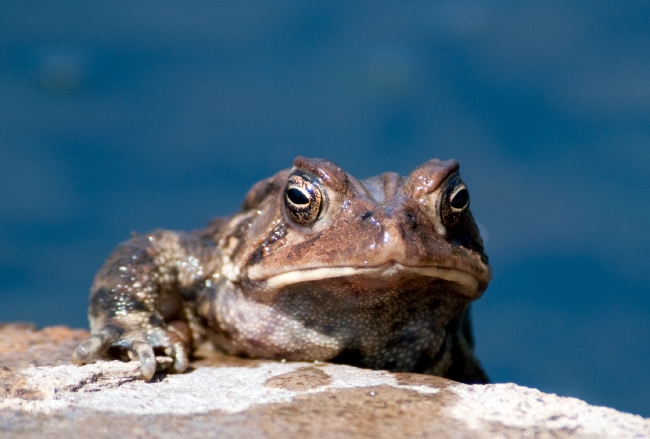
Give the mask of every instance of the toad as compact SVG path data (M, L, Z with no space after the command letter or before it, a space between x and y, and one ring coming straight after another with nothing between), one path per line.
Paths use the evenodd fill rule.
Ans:
M139 361L142 378L149 381L157 370L185 371L193 350L207 341L226 353L256 358L344 363L368 368L431 374L473 384L489 381L474 353L469 305L482 295L492 276L480 235L469 208L470 198L455 161L429 160L405 177L390 172L360 181L328 160L297 157L293 167L255 184L246 196L240 212L231 217L214 219L205 230L190 232L160 230L136 235L118 246L99 271L91 288L89 314L91 335L76 348L72 362L83 365L102 353Z

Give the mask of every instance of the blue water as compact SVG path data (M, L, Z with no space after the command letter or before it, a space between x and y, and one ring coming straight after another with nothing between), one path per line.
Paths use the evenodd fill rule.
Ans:
M132 3L22 1L0 6L0 320L85 326L88 289L95 272L114 246L135 231L201 228L211 216L235 213L249 185L290 165L296 155L329 158L356 176L365 177L389 170L405 173L429 158L456 158L472 195L472 210L485 232L495 280L473 309L478 353L493 380L515 382L650 417L650 226L650 6L640 2L513 1L293 2L191 2L144 1Z

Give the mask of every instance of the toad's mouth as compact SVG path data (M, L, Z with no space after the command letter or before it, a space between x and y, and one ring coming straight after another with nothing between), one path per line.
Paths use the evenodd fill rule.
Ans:
M248 278L253 281L262 282L266 288L276 290L296 284L306 282L311 282L346 277L357 276L380 282L389 282L410 277L426 277L451 282L459 285L468 296L474 296L479 290L481 283L478 278L467 272L453 268L433 266L405 266L396 262L387 262L381 265L372 267L341 266L335 267L307 268L280 273L266 277L262 271L254 267L248 270Z

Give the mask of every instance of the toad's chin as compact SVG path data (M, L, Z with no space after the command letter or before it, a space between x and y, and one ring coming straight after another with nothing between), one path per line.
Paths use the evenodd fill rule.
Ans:
M384 282L388 284L410 278L428 278L452 283L458 286L458 291L474 299L484 288L478 278L467 272L450 267L428 266L405 266L396 262L388 262L378 266L370 267L342 266L332 267L309 268L289 271L266 277L262 272L254 267L248 270L248 279L263 284L265 289L277 290L301 283L323 281L350 277L363 278L375 284Z

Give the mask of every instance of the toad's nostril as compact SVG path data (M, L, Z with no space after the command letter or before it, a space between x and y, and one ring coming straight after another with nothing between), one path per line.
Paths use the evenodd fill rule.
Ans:
M372 211L365 211L360 217L361 220L364 221L373 218L374 214L374 212Z
M407 225L413 229L415 229L417 226L417 222L415 216L410 213L406 213L406 216L405 221Z

